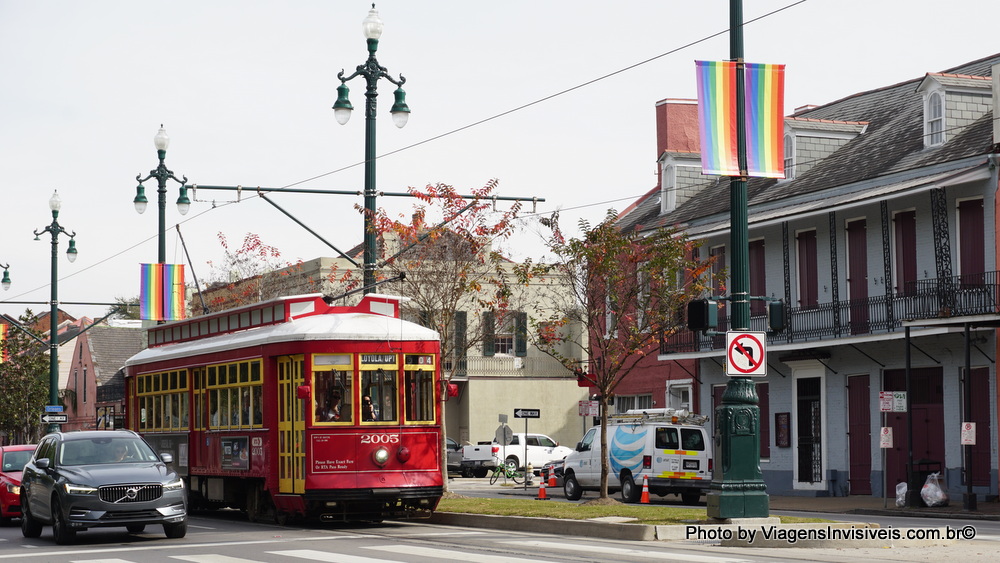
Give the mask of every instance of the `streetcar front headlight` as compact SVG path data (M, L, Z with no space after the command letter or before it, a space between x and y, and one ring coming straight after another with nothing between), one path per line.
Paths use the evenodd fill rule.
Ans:
M387 449L383 447L381 447L373 451L372 457L374 462L375 463L380 466L384 466L388 462L390 455Z

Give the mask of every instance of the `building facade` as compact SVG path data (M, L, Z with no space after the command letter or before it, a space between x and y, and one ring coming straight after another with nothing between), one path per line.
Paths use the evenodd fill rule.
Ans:
M998 187L999 54L896 84L856 94L825 105L800 108L785 120L785 179L751 179L748 185L750 295L785 302L785 331L767 334L767 376L757 381L761 421L761 470L771 494L832 495L895 495L896 484L940 470L953 497L971 491L979 498L995 498L998 489L996 372L998 311L996 198ZM729 178L702 175L696 150L665 150L660 156L661 188L642 197L619 221L623 229L678 225L701 243L702 258L714 257L717 273L731 268ZM695 360L701 392L697 400L700 412L712 413L725 385L725 335L684 332L662 343L659 361ZM765 299L751 302L751 331L768 332ZM694 102L667 100L671 112L690 117ZM728 329L725 300L719 300L720 333ZM690 118L662 125L692 131ZM881 399L894 395L901 399L890 405Z

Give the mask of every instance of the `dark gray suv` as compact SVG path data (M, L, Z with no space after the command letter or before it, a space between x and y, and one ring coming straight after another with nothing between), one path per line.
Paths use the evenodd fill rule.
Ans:
M22 530L24 537L35 538L40 536L43 525L52 524L54 538L58 544L72 543L77 532L94 527L126 527L130 533L142 533L146 525L161 524L168 538L183 538L187 530L187 496L183 480L167 465L173 462L171 454L158 455L137 433L124 430L112 431L84 431L49 434L42 439L23 471L21 488Z

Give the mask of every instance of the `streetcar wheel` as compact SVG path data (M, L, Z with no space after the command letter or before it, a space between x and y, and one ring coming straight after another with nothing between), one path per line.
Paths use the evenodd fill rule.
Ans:
M276 510L274 517L274 521L277 525L282 526L287 525L289 518L289 514L286 512L278 511Z

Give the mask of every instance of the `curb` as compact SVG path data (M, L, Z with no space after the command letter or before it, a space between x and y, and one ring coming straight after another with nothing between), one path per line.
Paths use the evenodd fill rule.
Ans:
M510 531L533 532L560 535L583 536L606 539L613 539L635 541L652 541L657 539L657 526L649 525L597 522L585 520L575 520L529 517L519 517L442 512L435 511L430 518L430 522L439 524Z

